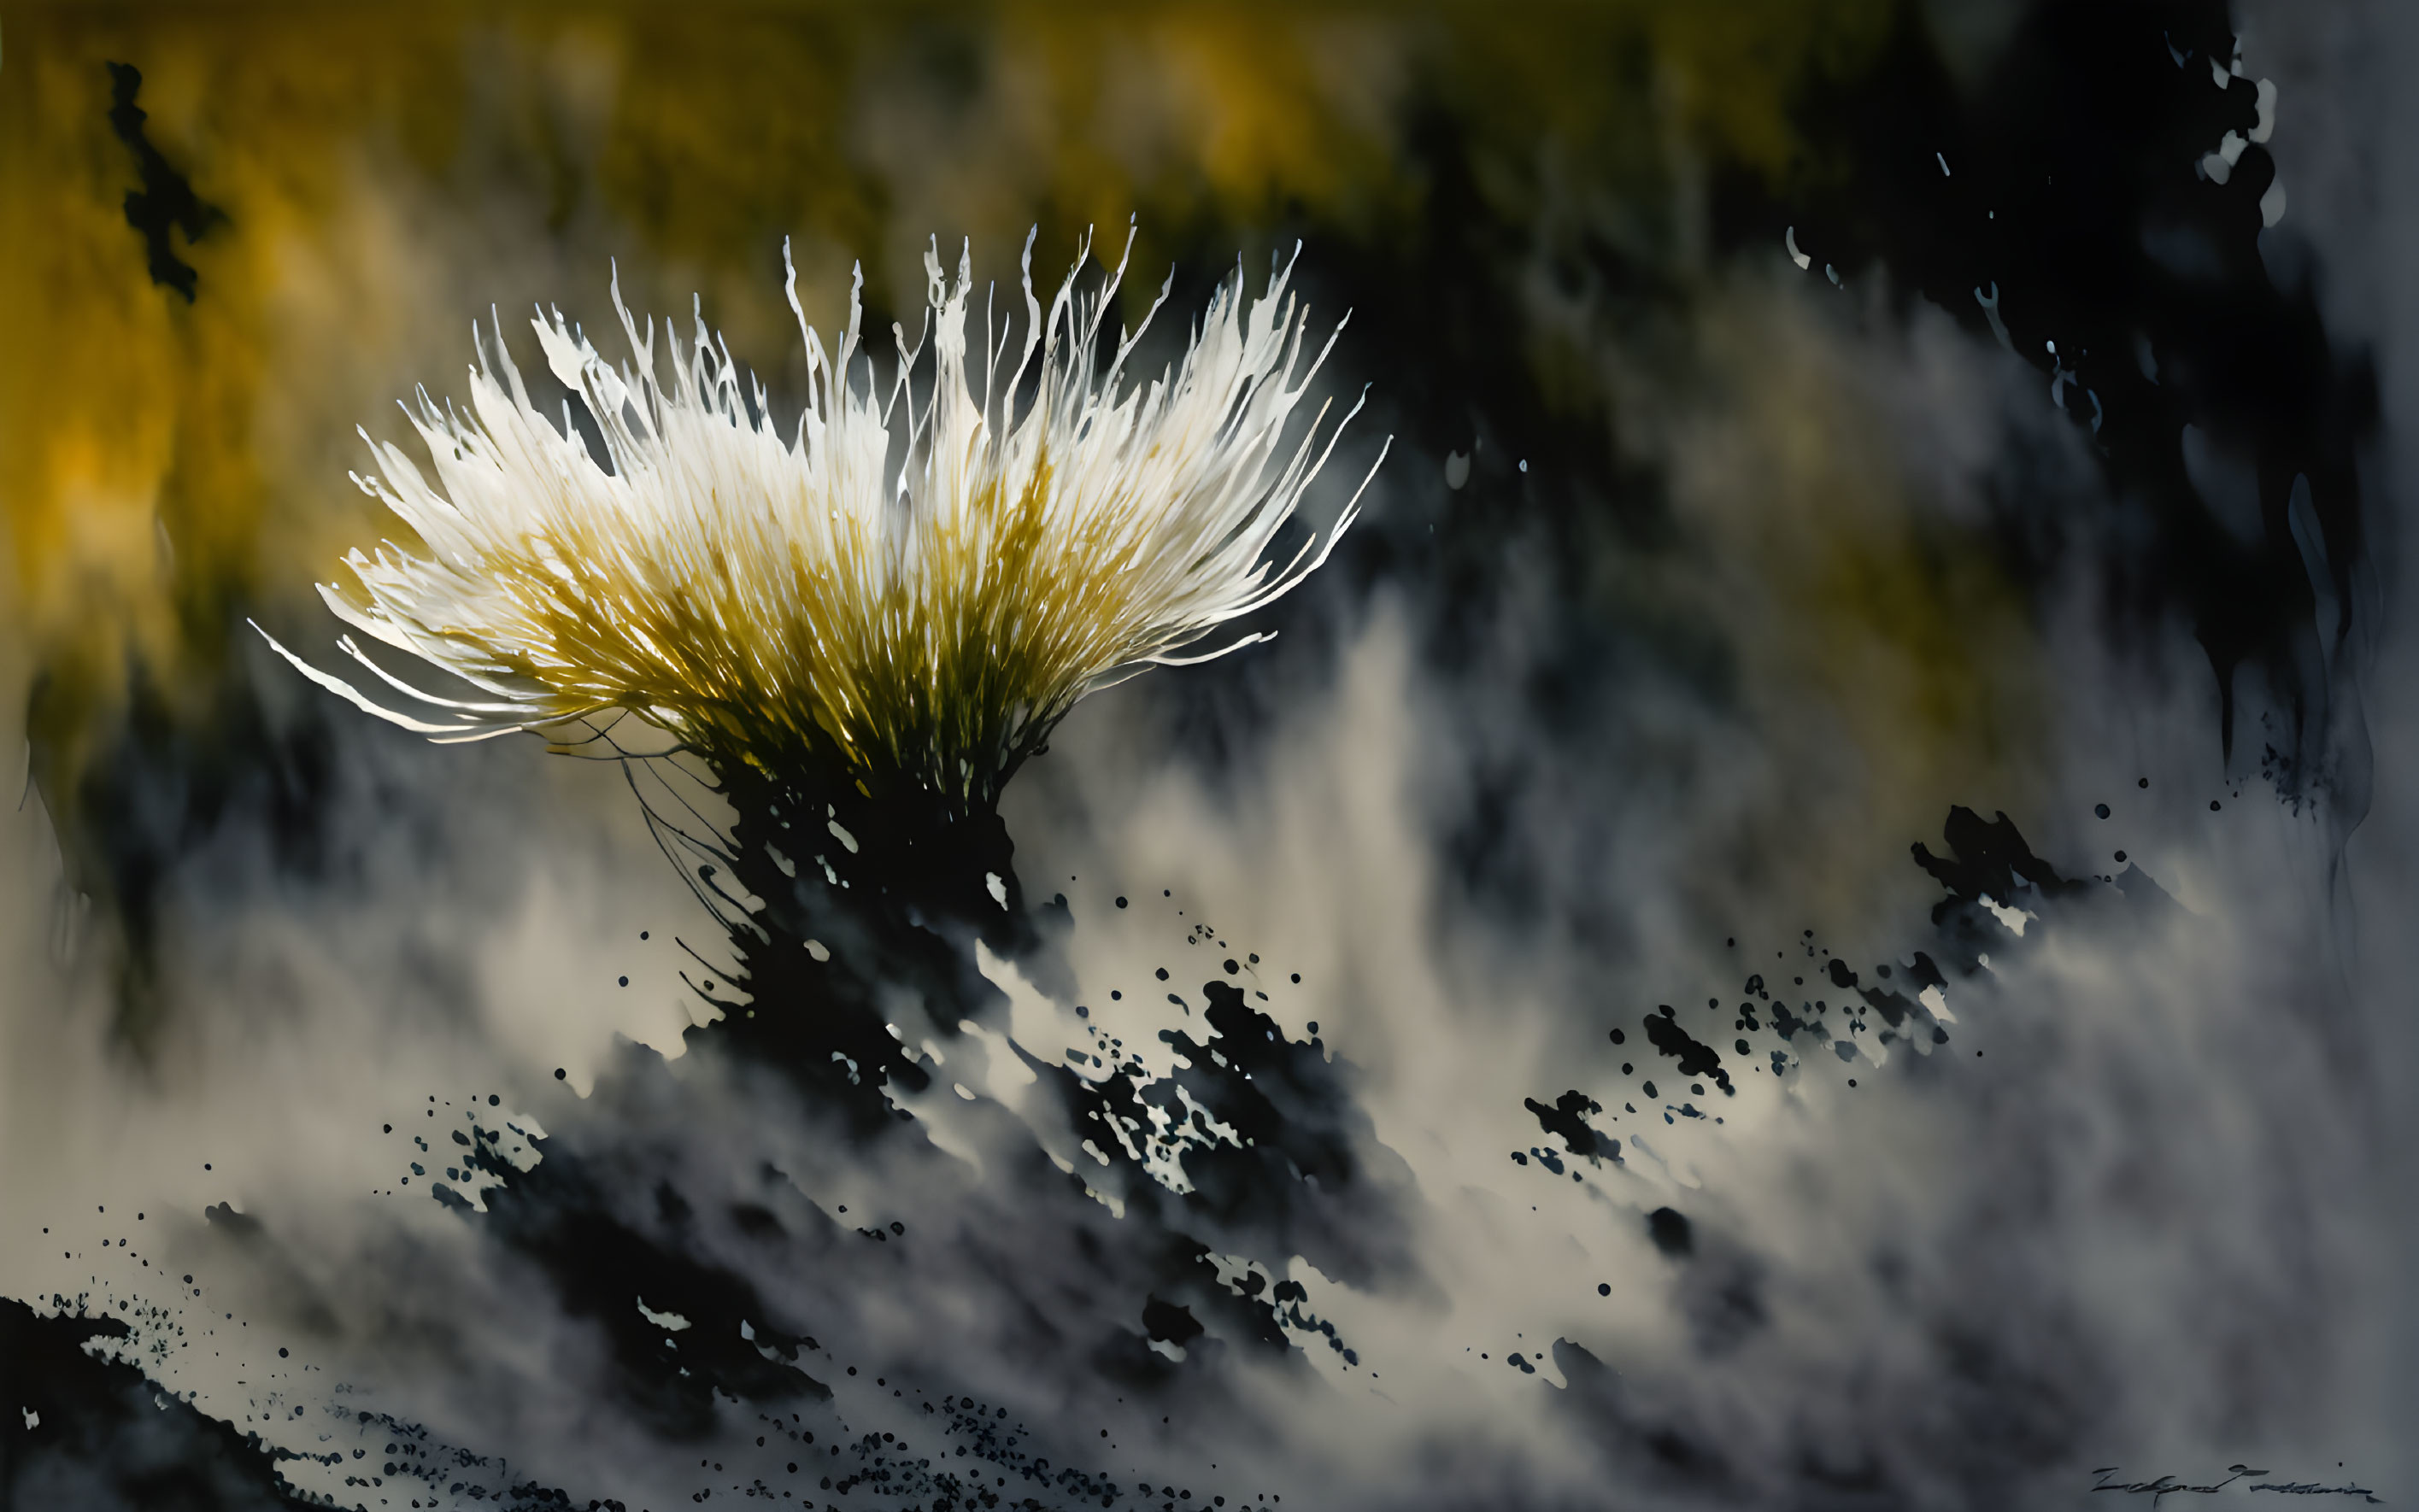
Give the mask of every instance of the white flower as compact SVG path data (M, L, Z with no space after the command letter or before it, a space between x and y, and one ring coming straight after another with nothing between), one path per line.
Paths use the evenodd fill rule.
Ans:
M1024 341L1009 372L1008 325L968 357L969 261L947 283L936 252L926 254L932 364L919 397L914 378L924 345L895 328L899 364L886 392L859 347L861 269L837 354L829 357L789 286L808 357L807 406L789 441L777 433L761 383L744 396L736 365L701 320L687 349L666 325L664 356L613 294L637 364L614 370L560 313L532 321L553 374L578 394L604 437L611 470L595 463L566 408L560 430L536 411L501 343L471 371L469 414L421 398L411 420L433 458L433 482L396 447L369 441L382 476L354 480L417 531L421 551L391 543L346 557L359 591L320 586L329 608L355 629L464 680L486 696L451 699L392 676L345 635L339 645L420 711L388 708L276 646L306 677L383 718L446 741L474 740L627 710L719 765L839 758L862 780L909 782L962 805L984 804L1081 696L1148 666L1206 660L1266 636L1250 634L1196 656L1178 654L1223 623L1269 604L1318 567L1354 517L1359 497L1281 563L1267 553L1336 439L1315 451L1325 405L1289 451L1282 436L1335 338L1304 361L1305 313L1287 291L1289 266L1246 306L1240 275L1214 295L1182 359L1145 385L1124 373L1143 328L1123 333L1099 374L1100 325L1125 262L1089 294L1069 274L1045 313L1032 291L1030 237L1024 252Z

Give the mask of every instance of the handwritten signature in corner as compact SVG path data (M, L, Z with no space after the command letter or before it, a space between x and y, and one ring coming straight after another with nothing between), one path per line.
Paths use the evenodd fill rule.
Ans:
M2221 1480L2204 1484L2184 1484L2169 1474L2151 1480L2124 1482L2108 1480L2122 1467L2100 1467L2091 1472L2098 1479L2090 1490L2151 1494L2154 1509L2166 1494L2214 1494L2246 1476L2266 1476L2270 1472L2239 1463L2228 1466L2229 1474ZM2314 1495L2359 1496L2371 1504L2384 1504L2372 1489L2352 1484L2330 1485L2315 1482L2288 1482L2256 1481L2243 1488L2246 1491L2309 1496Z

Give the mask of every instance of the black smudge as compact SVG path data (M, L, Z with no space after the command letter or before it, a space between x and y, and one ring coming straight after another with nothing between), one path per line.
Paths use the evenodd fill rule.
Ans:
M114 134L132 151L143 186L126 194L123 210L129 225L143 235L152 283L182 294L191 304L196 296L197 271L175 254L169 237L172 229L181 230L190 245L226 218L218 207L200 198L183 174L173 166L147 139L145 124L146 114L134 103L143 77L131 65L111 62L106 65L112 82L112 104L107 115Z
M177 867L189 855L238 829L266 842L270 862L300 881L323 881L331 868L327 820L340 799L341 758L328 721L338 714L315 701L272 723L237 659L208 690L204 718L179 702L196 695L136 663L131 670L122 706L102 710L90 676L65 667L43 670L26 697L27 775L57 834L68 880L109 924L119 947L108 956L114 1032L138 1054L148 1054L173 1010L173 983L166 978L166 920L173 909Z
M534 1262L552 1285L564 1311L604 1334L615 1370L609 1384L660 1436L674 1441L702 1437L714 1426L716 1392L758 1404L828 1397L830 1389L797 1364L805 1332L782 1327L775 1309L745 1276L696 1252L688 1205L666 1184L644 1195L632 1192L557 1139L535 1168L522 1174L490 1153L478 1156L482 1170L513 1177L485 1191L484 1234ZM639 1301L656 1314L677 1314L691 1326L671 1333L639 1311ZM478 1216L456 1198L452 1204L470 1222Z
M1658 1250L1669 1257L1681 1258L1692 1253L1694 1245L1691 1225L1686 1215L1667 1206L1656 1209L1647 1214L1647 1228L1649 1236Z
M1164 1341L1180 1347L1202 1336L1206 1329L1187 1308L1165 1302L1154 1295L1146 1298L1142 1318L1147 1336L1151 1339Z
M2046 401L2083 433L2123 517L2119 528L2070 530L2056 488L2037 488L2011 527L2011 563L2047 582L2065 542L2089 539L2105 557L2103 598L2120 618L2143 628L2180 613L2199 641L2218 687L2220 751L2230 758L2247 695L2274 708L2293 751L2275 774L2279 784L2336 789L2338 839L2367 805L2368 745L2349 684L2329 675L2318 642L2347 645L2356 615L2355 573L2366 556L2357 455L2379 425L2372 359L2336 347L2319 308L2317 281L2291 228L2264 236L2262 203L2277 174L2268 147L2250 142L2221 176L2204 165L2227 131L2244 139L2257 123L2254 79L2212 74L2209 60L2233 57L2237 40L2226 6L2202 0L2170 8L2028 7L1985 78L1962 89L1931 47L1909 33L1890 53L1888 89L1861 80L1852 99L1822 89L1802 118L1847 171L1802 178L1773 201L1746 178L1716 211L1727 242L1777 244L1786 224L1848 278L1884 265L1977 337L2001 342L2043 377ZM2309 549L2294 539L2297 506L2316 527ZM2187 427L2207 442L2200 467L2189 458Z

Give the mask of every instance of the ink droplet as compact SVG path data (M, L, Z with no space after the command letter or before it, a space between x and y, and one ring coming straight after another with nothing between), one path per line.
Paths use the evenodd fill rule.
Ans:
M2139 778L2136 786L2140 788L2147 789L2149 786L2149 780L2146 777Z
M2103 802L2095 805L2094 811L2097 817L2104 820L2109 817L2111 812L2109 806Z
M2120 849L2114 852L2114 860L2118 863L2122 863L2126 862L2127 858L2127 852Z
M567 1074L565 1068L557 1067L554 1072L554 1077L558 1080L565 1080Z
M1609 1283L1599 1283L1598 1291L1600 1296L1609 1296L1610 1290Z
M1115 906L1118 909L1123 909L1129 908L1129 899L1121 894L1115 899Z
M2218 800L2211 800L2209 806L2211 812L2220 811L2221 805Z
M1669 1207L1661 1207L1647 1215L1649 1237L1658 1249L1668 1257L1689 1254L1694 1246L1691 1226L1685 1215Z

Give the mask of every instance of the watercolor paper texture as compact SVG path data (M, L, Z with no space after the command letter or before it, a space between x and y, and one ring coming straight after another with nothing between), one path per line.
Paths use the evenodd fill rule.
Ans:
M2021 1508L2419 1497L2419 1319L2411 1301L2419 659L2408 601L2415 16L2390 4L1606 3L1585 6L0 7L0 722L25 791L0 826L0 1507L653 1508L757 1501L822 1509Z

